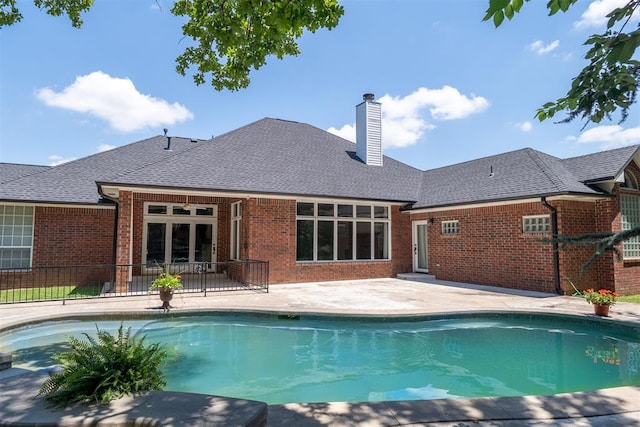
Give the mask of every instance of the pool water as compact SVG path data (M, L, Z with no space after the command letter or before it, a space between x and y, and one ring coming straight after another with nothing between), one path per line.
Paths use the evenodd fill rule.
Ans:
M258 400L273 404L292 402L375 401L554 394L640 384L640 333L624 333L596 323L510 317L488 317L411 321L375 321L306 317L290 319L244 316L189 316L148 320L125 320L124 325L140 336L145 334L147 343L161 342L170 356L162 368L167 380L166 390L203 393ZM15 367L43 368L56 363L50 355L65 349L68 335L83 338L83 331L95 336L96 328L115 332L120 325L119 321L75 321L53 322L18 329L0 335L0 350L13 353Z

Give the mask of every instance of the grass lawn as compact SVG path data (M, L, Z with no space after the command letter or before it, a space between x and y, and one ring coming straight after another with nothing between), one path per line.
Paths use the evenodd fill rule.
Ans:
M637 295L623 296L618 297L617 300L621 302L628 302L640 304L640 294Z
M64 286L30 288L6 290L0 291L0 303L13 302L39 301L44 300L53 300L90 297L98 296L102 290L100 285L84 286L66 285Z

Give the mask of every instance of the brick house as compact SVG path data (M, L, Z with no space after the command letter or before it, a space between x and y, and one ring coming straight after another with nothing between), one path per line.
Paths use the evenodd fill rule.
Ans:
M567 277L581 288L605 286L626 294L640 293L640 240L624 242L622 262L614 260L613 254L606 254L583 273L581 267L594 248L573 247L557 252L539 240L556 233L569 235L620 230L640 224L640 156L637 145L564 160L527 148L424 172L382 155L381 106L368 94L356 108L357 138L356 144L304 123L266 118L208 140L158 136L53 167L0 164L0 269L71 265L206 262L252 259L269 261L270 283L306 282L387 277L408 272L427 272L439 279L549 292L569 292Z

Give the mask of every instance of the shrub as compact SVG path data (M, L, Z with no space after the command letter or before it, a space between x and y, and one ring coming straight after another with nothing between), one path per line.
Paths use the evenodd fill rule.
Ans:
M153 390L161 390L166 383L158 367L166 357L166 352L158 344L144 345L145 337L137 339L131 336L131 327L125 333L121 323L116 336L97 328L97 339L85 333L87 342L74 337L69 337L70 350L54 355L54 359L62 364L62 372L53 373L41 387L38 396L45 395L46 400L58 407L65 407L74 402L93 401L100 403L107 403L114 399L127 395Z

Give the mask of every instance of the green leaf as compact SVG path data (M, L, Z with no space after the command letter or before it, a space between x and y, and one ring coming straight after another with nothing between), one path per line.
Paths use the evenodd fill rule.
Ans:
M501 10L497 12L496 12L493 17L494 25L495 27L499 27L502 23L503 22L505 17L503 11Z

